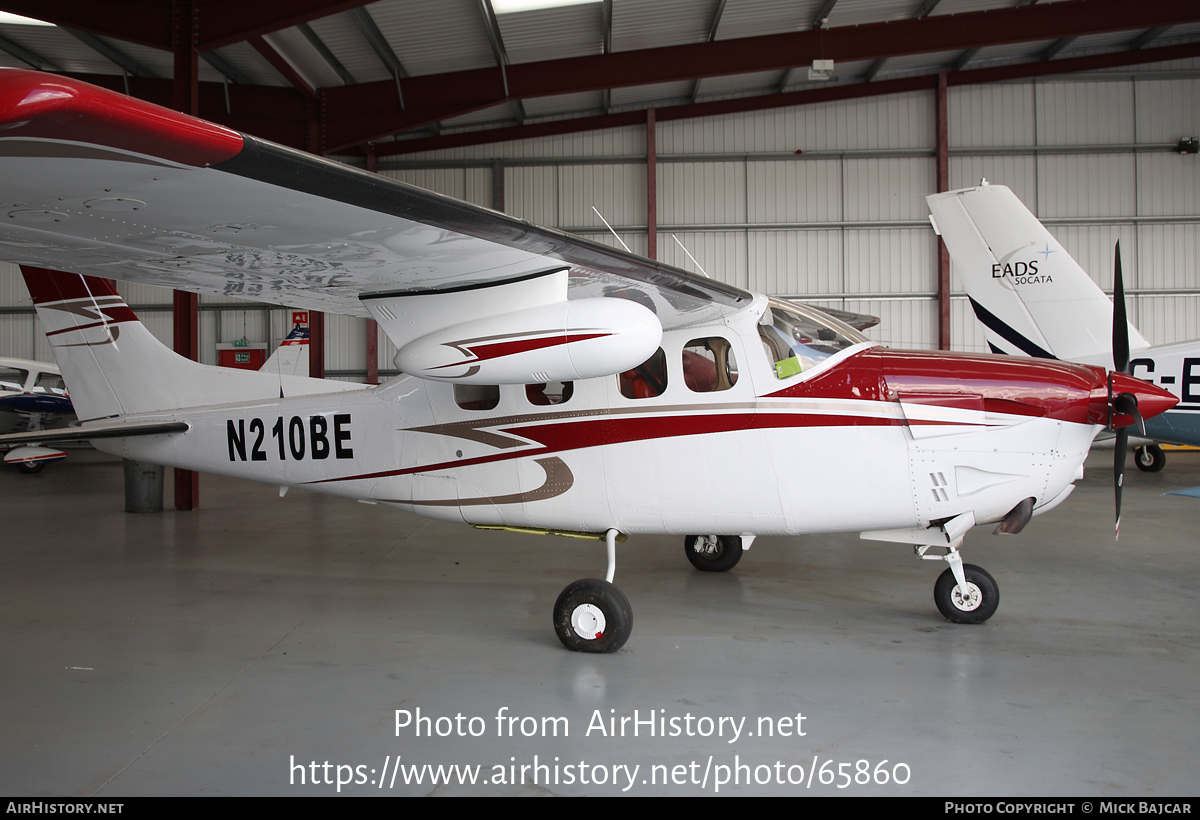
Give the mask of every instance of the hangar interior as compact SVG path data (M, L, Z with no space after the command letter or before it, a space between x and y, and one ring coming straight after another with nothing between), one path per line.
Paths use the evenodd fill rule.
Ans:
M638 538L620 567L640 622L628 649L609 659L563 653L544 620L561 580L602 570L603 550L530 535L491 535L328 497L273 498L276 488L205 477L199 510L133 518L121 512L119 460L77 452L41 476L0 475L12 535L2 551L9 721L0 786L7 794L332 794L331 784L296 788L294 760L473 762L570 755L646 765L728 757L749 745L762 761L901 760L913 769L912 786L867 784L859 794L1194 794L1197 571L1189 501L1160 493L1200 484L1200 462L1181 454L1162 475L1132 477L1122 541L1111 543L1109 467L1094 454L1077 496L1013 541L971 536L1007 581L1002 617L976 630L950 627L928 604L927 576L910 556L848 537L759 540L735 574L713 578L691 572L672 537ZM0 9L55 24L0 21L0 66L56 72L171 106L182 64L192 79L192 112L218 123L675 265L743 288L881 318L866 334L890 347L988 351L964 291L929 222L925 195L988 181L1009 186L1107 292L1112 292L1113 244L1121 240L1130 320L1153 345L1200 338L1200 158L1183 147L1200 133L1200 8L1181 2L1131 4L1097 0L603 0L528 11L493 0L263 3L251 12L204 0L162 2L138 21L133 2L45 4L0 0ZM811 715L812 739L618 739L583 733L595 711L638 709L697 714ZM325 377L363 383L394 377L396 348L370 320L326 314L319 367ZM206 294L197 301L199 361L215 365L217 344L243 339L275 347L290 329L287 308ZM53 360L17 266L0 263L0 356ZM391 731L393 710L422 707L430 714L487 714L489 737L416 739ZM570 714L572 739L496 738L494 715L503 706L524 714ZM173 343L172 292L118 281L118 290L160 341ZM611 784L523 787L512 793L621 793ZM781 66L764 38L794 32L795 63ZM485 787L409 784L393 793L479 794ZM734 785L731 794L796 793L794 783ZM631 793L696 794L696 784L674 782ZM809 76L824 53L834 58L830 77ZM194 21L191 43L180 47L180 18Z

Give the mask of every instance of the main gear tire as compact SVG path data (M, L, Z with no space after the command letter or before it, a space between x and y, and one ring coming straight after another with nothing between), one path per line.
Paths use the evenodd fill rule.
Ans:
M614 584L598 579L581 579L565 588L555 603L553 619L556 633L563 644L572 651L594 653L612 653L617 651L628 641L632 628L632 610L627 598Z
M706 572L726 572L738 564L743 552L741 536L690 535L685 537L685 552L689 561L696 569Z

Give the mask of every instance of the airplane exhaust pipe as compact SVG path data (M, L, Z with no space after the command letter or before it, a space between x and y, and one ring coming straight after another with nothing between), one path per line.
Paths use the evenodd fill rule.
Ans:
M1021 532L1031 519L1035 501L1034 497L1028 497L1017 504L1005 517L992 533L998 535L1014 535Z

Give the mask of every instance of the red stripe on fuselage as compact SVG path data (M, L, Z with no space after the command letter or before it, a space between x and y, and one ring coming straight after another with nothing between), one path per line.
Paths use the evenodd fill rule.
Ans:
M501 432L533 440L542 446L518 451L507 451L487 456L321 480L306 483L321 483L386 477L475 465L612 444L757 429L796 427L899 426L906 424L902 419L814 413L766 413L715 413L675 416L616 418L603 417L591 420L522 426L505 426Z
M39 72L7 69L0 72L0 132L7 138L51 139L109 147L197 167L205 167L222 162L238 154L244 146L241 135L227 128L130 97L65 77Z

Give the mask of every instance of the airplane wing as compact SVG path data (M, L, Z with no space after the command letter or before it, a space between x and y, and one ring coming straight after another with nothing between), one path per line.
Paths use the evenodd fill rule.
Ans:
M74 410L69 399L59 396L34 394L18 394L16 395L0 396L0 434L14 432L49 430L64 427L75 418Z
M871 315L858 313L824 306L807 305L812 308L820 311L860 331L864 331L879 324L881 318Z
M0 259L27 265L364 317L370 314L359 297L364 293L399 295L481 287L567 269L570 300L613 295L653 309L664 329L709 322L750 305L751 293L655 261L268 142L64 77L13 69L0 69Z
M65 427L75 419L73 404L66 394L57 366L49 363L0 356L0 434Z

